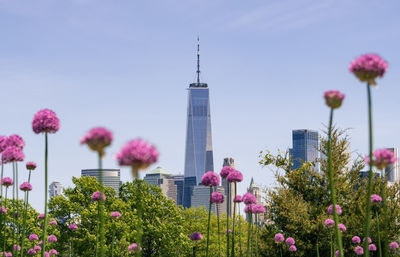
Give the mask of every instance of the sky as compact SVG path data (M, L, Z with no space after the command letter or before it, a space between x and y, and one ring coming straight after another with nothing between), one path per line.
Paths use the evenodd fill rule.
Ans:
M236 168L244 174L244 180L239 187L239 193L243 193L253 177L257 184L270 187L276 185L272 171L258 164L260 151L268 149L274 153L291 147L291 130L304 128L322 131L328 120L328 110L322 97L324 90L336 89L346 93L344 104L335 114L335 125L348 129L353 155L364 155L367 151L367 126L366 87L348 71L348 65L356 57L365 53L378 53L389 62L388 72L373 91L375 147L400 147L398 111L400 107L398 82L400 78L400 30L399 1L348 0L254 0L250 1L228 0L151 0L147 1L73 0L62 1L42 0L0 0L0 81L1 135L19 134L24 138L26 161L35 161L39 165L32 177L31 204L40 211L44 208L44 136L33 134L31 123L34 114L40 109L49 108L55 111L61 120L61 130L49 136L49 182L58 181L67 187L72 185L71 176L79 177L81 169L97 167L96 154L78 143L88 129L102 125L113 131L115 139L104 160L104 168L119 168L113 156L128 140L140 137L156 145L160 152L159 162L149 169L160 166L175 174L183 174L188 85L195 81L197 36L201 42L201 80L209 85L210 91L213 146L215 171L220 171L224 157L235 157ZM129 168L121 168L122 181L131 181ZM27 172L20 167L20 182L27 180ZM5 165L5 176L12 176L12 165Z

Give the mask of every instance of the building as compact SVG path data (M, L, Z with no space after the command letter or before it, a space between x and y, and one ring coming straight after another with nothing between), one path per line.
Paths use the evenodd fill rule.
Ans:
M161 190L164 195L169 199L174 200L176 204L177 202L177 186L173 177L169 172L164 169L160 167L158 167L153 170L147 173L144 178L145 182L149 184L158 186Z
M213 159L212 139L211 132L210 101L209 96L209 89L207 84L200 82L200 59L199 44L198 42L197 63L197 80L195 83L191 83L188 89L188 102L187 115L186 138L184 173L184 185L183 206L187 208L192 206L191 202L192 194L194 186L199 185L202 177L205 172L214 170Z
M103 177L103 185L106 187L110 187L114 189L117 193L118 195L119 191L119 187L121 186L120 171L120 169L102 169ZM99 179L99 169L85 169L81 171L81 175L82 177L89 176L95 177L98 181Z
M222 181L222 185L224 189L226 196L226 201L230 204L229 209L229 214L231 218L233 214L234 205L230 203L232 203L235 196L234 188L232 182L231 185L228 185L231 183L228 183L227 179L223 178ZM235 169L234 159L232 158L224 158L223 167L228 166L233 167L231 168ZM229 186L231 187L229 191L229 195L227 194L228 192L228 186Z
M385 169L385 173L387 177L389 183L400 183L400 177L398 161L395 162ZM396 157L396 160L398 160L398 148L386 148L389 150L393 152L395 157Z
M183 201L184 183L184 175L173 175L172 177L174 180L174 182L177 187L177 199L176 204L179 205L183 205Z
M247 188L247 192L251 193L255 196L257 200L257 204L262 204L262 200L261 191L260 187L255 184L253 177L252 176L251 181L249 187ZM258 214L257 221L254 213L252 219L253 223L258 224L260 225L264 223L264 214L260 213L262 214ZM246 215L247 221L249 221L249 214Z
M59 182L52 182L49 186L49 194L50 198L53 197L60 195L63 193L63 187L61 183Z
M319 153L318 148L319 143L318 132L316 131L305 129L298 130L292 130L292 140L293 148L289 149L289 153L292 159L293 164L292 169L297 169L301 167L304 162L317 162L318 160ZM319 172L319 167L318 163L315 163L315 170Z
M210 198L210 187L208 186L199 185L193 187L193 194L191 198L192 207L195 208L201 207L205 207L208 213L209 208ZM222 186L216 186L218 187L213 187L213 192L219 192L224 195L224 199L225 199L223 203L213 204L211 207L212 212L217 215L217 209L219 214L227 213L226 212L226 199L224 189Z

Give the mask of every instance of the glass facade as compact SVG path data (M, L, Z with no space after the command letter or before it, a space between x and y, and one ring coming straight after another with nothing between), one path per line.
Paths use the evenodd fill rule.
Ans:
M209 89L206 83L192 83L189 88L188 97L187 124L185 159L184 174L185 178L184 183L184 188L183 207L190 207L191 197L194 185L198 185L201 181L201 178L206 171L214 171L213 160L213 156L211 130L210 106L209 95Z
M118 169L102 169L103 175L103 183L105 187L112 187L117 193L118 195L119 191L119 188L121 184L120 177L120 170ZM86 169L81 171L81 176L92 176L99 180L99 170L97 169Z
M292 158L293 164L292 169L297 169L301 167L303 162L312 162L317 160L318 156L318 144L319 140L317 131L308 130L305 129L301 130L292 130L292 136L293 148L289 150ZM316 165L316 170L319 170L317 164Z
M177 186L177 200L176 204L179 205L183 205L183 198L184 180L184 176L182 175L174 175L173 177L175 185Z
M398 162L397 160L394 164L392 164L385 169L385 173L389 182L393 183L397 183L400 182L400 176ZM398 148L387 148L387 150L389 150L393 152L395 157L396 157L396 161L398 158Z

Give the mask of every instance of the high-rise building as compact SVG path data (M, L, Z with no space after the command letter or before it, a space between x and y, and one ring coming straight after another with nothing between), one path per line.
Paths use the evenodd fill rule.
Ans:
M53 197L60 195L63 193L63 187L61 183L59 182L52 182L49 186L49 194L50 198Z
M235 198L233 183L228 183L227 179L223 178L222 181L222 185L225 191L226 197L226 202L230 204L229 209L229 214L232 218L234 206L232 203L234 196ZM223 167L228 166L233 167L231 168L235 169L234 158L224 158ZM228 193L228 186L230 186L229 192L229 196Z
M319 154L318 148L319 140L317 131L310 130L306 129L299 130L292 130L292 140L293 148L289 149L289 153L292 159L293 164L292 169L297 169L301 167L303 162L316 162L318 158ZM315 170L319 172L319 167L318 163L315 163Z
M385 169L385 173L389 182L392 183L400 183L400 177L398 161L396 161L396 162L392 164ZM386 148L389 150L393 152L395 157L396 157L396 160L398 160L398 148Z
M102 169L103 177L103 185L106 187L112 187L117 193L118 195L119 191L119 187L121 186L120 173L120 169ZM99 179L99 169L85 169L81 171L81 176L90 176L95 177L98 181Z
M169 199L174 200L176 204L177 202L177 186L175 183L175 181L170 173L164 169L160 167L158 167L153 170L149 172L145 175L144 180L149 184L155 185L159 187L164 195Z
M257 204L262 204L262 200L261 191L260 187L255 184L253 177L252 176L251 181L249 187L247 188L247 192L251 193L255 196L257 200ZM253 223L258 224L260 225L264 223L264 215L265 214L261 213L259 215L258 213L257 220L255 214L253 214L252 219ZM247 214L246 217L249 222L249 214Z
M197 63L197 80L195 83L191 83L188 89L188 101L187 116L186 139L185 158L184 173L184 187L183 206L186 208L191 206L191 199L194 186L199 185L202 177L205 172L214 170L213 159L212 139L211 132L210 101L209 96L209 89L207 84L200 82L200 59L199 44L198 42Z
M183 195L184 189L183 191L184 185L184 175L173 175L172 177L174 180L174 182L177 187L177 200L176 204L179 205L183 205Z
M194 186L193 190L193 194L191 198L192 207L196 208L201 206L205 207L207 211L209 210L210 194L210 188L209 186L197 185L199 186ZM224 203L212 204L211 208L212 212L216 214L218 209L219 214L226 213L226 201L224 200ZM224 195L226 199L224 189L222 186L216 186L218 187L213 187L213 192L219 192Z

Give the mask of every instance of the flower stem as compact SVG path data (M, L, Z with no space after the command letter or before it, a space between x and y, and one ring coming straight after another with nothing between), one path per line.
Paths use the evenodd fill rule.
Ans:
M21 240L21 257L23 257L24 249L24 242L26 229L26 225L27 213L29 197L29 192L28 190L25 194L25 201L23 221L23 226Z
M330 114L329 122L328 135L328 144L327 148L328 156L328 167L329 185L331 193L331 198L334 221L335 221L335 235L339 250L339 257L343 257L342 239L341 236L338 226L339 222L338 215L336 207L337 200L336 199L336 193L335 184L332 165L332 133L333 113L334 109L332 108L331 107Z
M259 233L258 228L258 214L255 214L256 224L257 226L255 228L255 235L256 241L255 239L256 243L256 257L260 256L258 254L258 231Z
M282 257L282 244L280 244L280 256Z
M380 233L380 226L379 215L378 210L376 210L377 226L377 231L378 241L379 257L382 257L382 247Z
M238 214L239 230L239 256L242 257L242 244L241 235L242 237L241 228L241 220L240 209L240 205L238 205Z
M320 257L319 252L319 242L317 238L317 243L316 247L317 257Z
M211 211L212 201L211 203L212 192L213 190L211 186L210 187L210 191L209 208L208 219L207 236L207 240L206 253L206 257L208 257L209 249L209 242L210 226L211 215Z
M373 139L372 116L372 102L371 95L370 84L368 81L367 85L368 107L368 114L369 136L369 160L368 181L366 201L366 211L364 233L365 231L364 237L369 239L370 231L371 210L371 206L370 197L372 193L372 187L373 173L372 169L373 165ZM364 256L367 257L369 256L369 252L368 247L369 245L368 240L365 240L364 245Z
M105 257L105 253L104 248L105 242L104 221L104 206L103 195L105 190L104 189L103 179L102 162L102 155L100 152L98 156L99 169L99 173L100 191L100 200L98 205L99 209L99 241L98 239L99 245L99 257Z
M215 206L217 214L217 219L218 235L218 243L219 247L218 256L221 256L221 248L220 233L220 225L219 210L218 205L216 202ZM227 230L227 234L229 234L228 232Z
M6 230L4 226L3 231L3 241L4 239L3 246L3 253L5 252L6 246L6 232L5 234ZM6 207L7 201L6 203L8 188L7 186L5 190L5 196L4 205L5 209ZM6 221L5 217L6 217L4 214L4 222L3 222L5 225L5 219Z
M47 216L48 212L47 208L48 202L48 134L49 133L45 132L45 183L44 187L45 195L44 217L43 232L42 239L43 245L41 253L41 257L42 257L46 256L44 254L46 250L47 234L47 228L48 218Z
M3 185L2 180L3 182L4 169L4 165L5 164L1 163L1 172L0 187L0 198L2 203L3 199Z
M234 206L233 214L232 231L232 250L231 248L232 257L235 257L235 231L236 213L236 202L233 202ZM234 199L236 198L237 190L237 182L234 182L233 187L234 185Z
M247 257L250 257L250 242L251 230L252 218L252 214L253 213L249 212L249 216L248 229L247 244Z
M227 240L226 255L227 257L231 255L229 255L230 237L230 233L228 233L229 229L230 207L230 202L229 198L230 196L230 185L231 183L225 178L226 179L227 187L227 194L226 209L227 221L227 225L226 232L227 230L226 236L227 234ZM232 253L233 255L233 252Z
M196 257L196 246L193 246L193 257Z
M386 189L387 179L385 170L382 171L382 176L383 180L381 184L381 189L382 205L383 209L382 210L382 215L381 215L383 223L382 230L385 231L389 231L388 224L388 215L387 204ZM388 255L388 250L387 248L389 244L387 238L387 233L383 233L382 236L382 241L381 245L382 247L383 257L387 257Z
M116 229L115 224L113 221L113 225L112 238L111 253L111 257L114 257L114 253L115 237L115 231Z
M136 183L137 189L136 187L137 195L136 201L137 205L138 227L137 232L137 243L140 248L142 246L143 228L143 222L142 206L141 187L141 182L138 177L138 175L139 169L135 167L132 167L132 173L137 175L136 176L134 179ZM142 253L142 251L140 250L136 252L136 257L140 257Z

